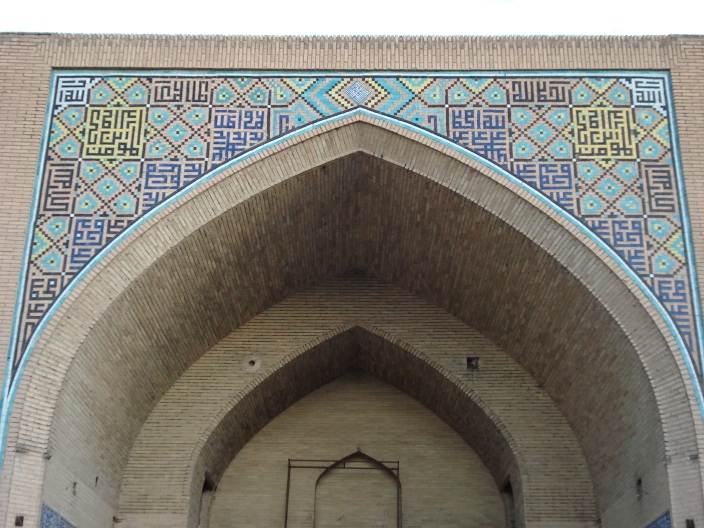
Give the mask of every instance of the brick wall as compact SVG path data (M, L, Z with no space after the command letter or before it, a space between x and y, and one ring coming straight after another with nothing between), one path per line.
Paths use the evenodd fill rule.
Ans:
M129 524L140 525L144 516L196 509L197 490L190 485L206 470L217 479L223 473L226 464L258 429L281 408L270 402L272 391L279 395L274 399L287 401L301 395L297 385L313 389L352 369L362 369L404 390L447 422L479 453L498 486L511 479L518 497L519 511L527 516L529 526L540 526L539 521L551 520L567 526L590 526L596 518L590 480L572 432L549 399L520 367L479 334L407 293L374 280L353 278L333 281L285 300L233 333L202 357L159 403L141 431L126 465L119 510ZM482 357L482 370L474 374L466 369L466 354ZM167 474L162 471L165 459L180 458L184 463ZM200 449L198 464L193 464L193 447L200 439L209 438ZM281 507L279 495L270 497L267 509L277 511ZM243 387L254 394L252 401L242 399ZM650 505L655 510L665 507L661 497ZM205 389L202 380L223 380ZM156 454L154 445L169 445ZM257 362L255 368L248 367L251 357ZM362 442L352 435L347 442ZM497 380L511 380L510 385ZM458 383L460 390L450 388Z
M504 506L495 482L478 457L456 433L418 402L373 377L358 374L345 377L319 389L275 419L247 444L224 473L211 506L208 528L231 526L234 521L250 526L283 526L288 458L336 460L355 452L358 448L380 460L398 460L402 479L403 527L469 525L489 528L504 527ZM375 525L379 518L387 519L387 526L396 527L396 481L378 470L370 471L347 470L322 483L316 497L316 481L323 469L293 469L292 474L288 526L310 526L314 510L318 526L350 526L350 521L364 519L364 514L374 514L363 526ZM362 503L355 502L356 492L360 492Z

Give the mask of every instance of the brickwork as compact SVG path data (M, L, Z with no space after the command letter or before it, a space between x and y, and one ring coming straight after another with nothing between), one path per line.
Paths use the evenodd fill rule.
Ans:
M38 523L46 468L65 468L46 475L44 498L61 512L74 509L91 519L104 519L118 511L119 493L132 445L157 402L198 357L239 326L296 291L350 270L363 270L428 300L486 335L526 369L555 404L573 430L588 468L602 526L645 526L671 508L674 527L690 518L702 524L701 470L696 457L702 424L686 365L660 314L605 252L526 193L502 181L494 173L416 135L360 118L307 134L224 174L189 198L154 217L93 270L49 324L29 362L13 408L0 488L7 527L13 525L14 515L24 514L30 526ZM261 39L1 35L0 40L3 103L0 118L5 132L0 142L5 209L0 294L0 345L7 347L52 68L251 69L348 69L353 70L664 69L670 71L696 253L702 252L702 187L697 175L703 163L696 136L704 113L698 94L702 68L702 39L686 37L623 39ZM78 498L61 501L55 479L77 474ZM636 500L632 483L638 474L648 498L656 495L663 503ZM525 511L533 526L551 525ZM288 179L313 167L321 167L301 178ZM155 517L144 525L159 526ZM347 156L362 151L372 156Z
M478 452L499 486L510 476L529 526L546 519L566 525L589 526L596 518L586 465L572 433L549 399L522 369L484 338L436 308L420 303L408 294L372 280L345 279L290 298L245 325L208 352L174 386L154 410L137 439L125 471L120 502L122 515L137 526L142 512L183 511L194 494L190 478L206 470L218 479L227 463L257 430L267 422L265 417L276 415L290 400L354 368L360 368L404 390L445 420ZM174 467L173 474L164 475L161 456L199 462L196 466ZM466 370L466 355L482 357L482 371L475 374ZM265 383L274 384L281 404L267 402L264 410L259 403L271 390ZM263 386L250 404L256 411L247 409L241 395L251 390L247 386ZM246 373L247 360L256 356L257 371ZM167 443L170 447L155 458L153 446ZM202 380L223 379L206 390ZM210 439L193 453L200 437ZM186 417L182 402L192 401ZM312 385L297 384L292 380L311 380ZM223 380L229 380L227 392L222 390ZM511 379L510 387L498 381ZM293 392L292 384L305 387ZM460 387L458 392L445 377Z
M203 244L206 240L214 240L216 231L232 232L234 226L240 226L248 224L254 226L260 226L256 229L263 229L263 233L267 232L271 229L267 225L265 219L251 218L248 220L243 216L238 215L235 219L227 220L225 224L219 222L211 226L212 232L208 231L204 231L199 234L203 236L198 243L190 243L186 246L180 247L170 253L172 262L171 264L164 263L163 271L154 271L159 275L149 274L145 275L142 280L138 281L144 286L137 286L139 293L131 299L127 298L123 301L127 304L121 306L132 305L139 298L144 298L150 289L148 285L160 280L156 277L165 273L172 274L177 270L186 271L182 266L178 266L176 258L180 261L193 262L197 262L196 254L203 254L205 250L210 255L207 261L224 263L231 262L227 266L231 268L238 265L234 263L241 258L247 260L250 270L253 265L252 257L244 254L240 257L211 254L214 251L218 252L234 246L231 244L219 244L206 243L205 247ZM329 191L323 191L324 195L337 192L340 197L345 196L343 182L347 174L354 174L359 172L359 167L368 167L368 175L380 174L384 174L374 167L373 159L358 159L350 158L344 163L328 164L324 170L316 170L303 179L295 187L291 181L286 187L288 189L286 193L279 193L277 187L273 189L277 196L281 196L285 200L276 208L284 211L288 210L288 206L285 205L291 196L314 196L321 191L315 191L316 186L320 185L325 181L325 188ZM340 203L336 201L328 202L324 202L317 200L318 205L316 210L308 208L299 209L297 213L293 216L288 213L274 214L270 221L277 221L278 218L285 217L291 217L290 226L294 231L282 238L295 239L301 236L310 236L320 232L320 228L314 227L317 222L327 223L328 227L328 232L331 236L337 233L343 233L347 231L345 227L339 223L345 219L338 218L340 214L346 215L350 209L354 210L355 206L353 203L349 203L344 207L340 207ZM107 451L113 456L118 454L125 449L120 447L121 443L120 436L129 432L126 428L130 422L130 417L135 418L134 413L134 407L129 412L130 414L120 418L118 413L122 412L111 403L117 393L113 393L107 400L97 401L93 398L90 403L99 407L106 407L111 409L104 416L114 420L111 424L104 424L112 429L109 433L102 433L108 438L113 438L115 442ZM386 177L388 181L390 195L384 195L379 192L379 186L382 182L377 182L376 187L371 180L363 184L360 181L360 190L364 190L364 194L367 200L375 196L382 200L380 204L373 206L373 202L362 206L362 210L366 210L370 221L377 213L371 214L375 210L380 212L389 208L383 206L383 201L388 199L395 194L391 191L394 180L399 185L402 181L406 187L406 192L410 192L410 188L407 187L411 173L403 170L394 179L392 170ZM190 284L197 289L189 293L182 294L182 297L192 299L195 306L203 306L211 315L208 316L209 320L215 323L213 317L217 314L233 313L231 309L223 309L212 306L213 301L211 293L212 289L204 286L201 294L196 291L201 288L196 285L197 275L202 269L195 265L191 278L183 280L183 283ZM88 339L93 343L90 347L85 349L88 356L94 356L95 360L88 360L92 362L99 361L98 357L102 355L105 348L106 343L116 340L110 335L127 335L130 331L124 331L119 328L114 327L115 319L110 316L104 320L112 320L111 326L100 330L100 325L95 328L96 333L94 339ZM99 377L108 377L115 376L117 365L125 363L125 353L130 353L124 348L127 344L124 339L118 339L121 352L116 349L114 355L114 359L115 363L103 363L101 368L105 372ZM250 291L255 287L245 286L244 282L237 285L224 283L216 288L223 300L233 297L242 296L247 297L243 292ZM129 394L133 395L142 390L133 383L141 378L141 376L135 376L135 371L130 369L128 375L131 380L124 378L115 380L115 390L120 391L124 391L125 397ZM334 144L338 144L338 148L343 152L349 148L344 145L345 141L349 141L357 135L349 130L342 130L337 137L330 137L325 141ZM90 436L97 434L99 430L92 433L88 432L97 424L93 424L89 429L85 429L87 425L84 421L81 426L74 422L69 422L65 428L74 438L77 431L83 430L87 431L88 437L79 443L87 442ZM625 477L621 484L623 492L617 492L610 496L607 491L604 495L610 501L616 500L621 495L629 500L632 496L628 493L628 489L632 487L631 478ZM611 406L611 396L607 393L603 393L601 396L604 400L603 406L604 414L596 416L591 419L598 420L603 424L604 420L614 419L610 414ZM149 365L144 362L146 358L151 357L160 362L164 360L147 353L147 348L140 352L134 351L134 357L140 358L140 364L135 364L135 368L143 368L150 369ZM490 226L490 218L478 217L473 220L473 225L480 226L484 225L487 230L486 236L495 237L497 233ZM68 401L67 408L74 408L81 406L81 402L89 399L87 394L80 392L66 400ZM646 417L640 413L640 424L638 424L642 429L640 433L634 433L625 432L624 437L640 437L644 431L657 429L658 425L652 426L648 426L647 422L641 421ZM168 295L157 300L145 300L147 309L150 311L157 306L167 308L169 296ZM369 137L370 144L385 144L383 134L375 136L369 132L359 135L362 137ZM400 203L393 206L391 210L398 211L404 211L411 215L415 214L413 207L409 204ZM329 269L329 265L311 264L303 267L304 269L313 270L317 270L316 273L324 273ZM595 387L600 384L596 381L599 376L598 369L600 368L597 364L591 365L596 368L593 375L597 378L591 378L583 385ZM660 459L661 455L657 455L657 441L646 441L650 448L655 448L656 452L649 455L643 455L647 459ZM486 259L494 259L500 261L510 258L518 258L519 261L525 258L524 254L514 254L514 257L502 256L495 256L487 255ZM604 449L604 455L612 458L614 454L609 452L612 448L613 444L604 444L597 442L595 446ZM480 247L484 244L480 243L482 238L481 232L478 227L471 230L474 234L477 243ZM575 362L572 368L580 370L580 375L584 376L588 371L585 366ZM535 353L537 358L544 354L544 344L536 343ZM505 247L507 251L511 250L515 252L515 248L522 246L519 244L513 244L507 241L506 244L501 244L500 247ZM261 264L263 266L265 262L274 262L279 258L285 258L266 254ZM76 370L76 380L80 380L88 377L87 372L81 372L81 370ZM372 245L380 244L384 237L384 232L378 232L376 236L373 240L378 240ZM593 320L598 312L591 311L585 314L586 320ZM458 264L478 257L465 257L458 254ZM583 341L573 343L578 347L593 347L594 343L588 345ZM364 227L368 224L364 223L359 228L370 233L374 222L368 227ZM439 208L450 210L454 209L448 202L443 205L438 204ZM420 179L419 184L414 192L426 192ZM542 262L533 264L539 269L542 268L548 264L547 260ZM473 281L471 277L466 277L462 282L468 287ZM241 211L243 215L251 215L251 206ZM150 344L142 342L141 338L137 338L134 344L141 346ZM166 320L167 318L160 315L151 315L150 317L159 320ZM183 351L189 354L198 353L192 349L192 345ZM562 368L554 367L558 372L566 374L564 362ZM539 232L545 232L544 226L538 225L534 228ZM316 259L320 262L324 262L329 258L322 255ZM448 298L442 301L446 303L452 302L452 295L448 292ZM467 225L458 216L458 223L465 226L461 229L467 229ZM483 313L482 307L475 307L477 316ZM526 341L521 339L520 336L516 339L522 343L522 348L527 346ZM604 357L604 362L614 362L614 357ZM585 334L583 340L592 340L591 334ZM305 246L309 246L310 242L301 241L298 245ZM572 299L576 304L585 303L578 298ZM81 458L85 460L88 454L85 450L81 454ZM96 453L96 461L101 458L104 460L104 455ZM588 424L582 424L582 427L589 429L595 427ZM524 270L530 275L538 272L532 272L530 267ZM194 206L193 211L203 211L202 207ZM625 367L620 369L625 376L629 368ZM343 250L345 249L343 244L337 244L338 250ZM516 286L517 289L525 289L525 284L523 280L520 287ZM386 156L393 158L393 152L385 152ZM348 180L346 185L354 185L354 180ZM605 466L609 471L609 462L600 463ZM237 288L228 294L228 290L231 286ZM116 307L118 312L125 312L124 308ZM316 220L307 217L306 215L316 215ZM526 295L532 294L537 296L537 292L525 292ZM408 247L408 244L402 243L397 247ZM172 330L166 330L167 334L176 331L176 327ZM593 266L593 263L585 263L589 269ZM161 290L154 290L151 295L160 293ZM352 163L352 167L357 167L357 170L350 170L350 163ZM368 238L366 235L360 234L358 238ZM642 372L638 366L635 375ZM411 236L419 236L419 232L414 232ZM60 413L69 418L73 415L69 414ZM620 486L615 482L611 482L611 486ZM238 324L230 320L226 324ZM584 386L579 386L577 390L584 390ZM408 222L404 220L398 219L402 224ZM203 295L207 295L201 300L196 300ZM507 307L506 302L502 301L502 306ZM183 324L182 316L179 316L179 321ZM635 408L638 404L634 402L631 405ZM167 380L164 382L167 386L171 383ZM65 393L67 396L74 390L71 390ZM442 247L442 239L437 241ZM530 255L530 247L525 248ZM536 288L540 288L540 283L536 283ZM428 234L428 237L434 228L431 225L431 230ZM634 410L632 416L635 417L637 413ZM183 225L180 221L174 225ZM142 316L137 316L137 320L142 319ZM603 389L603 382L598 388ZM614 465L610 470L617 470ZM404 194L400 192L396 196L401 196ZM350 240L348 237L348 242L354 242L354 239ZM555 315L546 314L547 316L556 317ZM544 325L533 322L540 327ZM404 255L399 255L398 258L404 258ZM417 283L417 281L410 280L411 283ZM192 339L189 339L188 343L193 343ZM207 348L207 344L199 346ZM340 266L346 266L345 261ZM80 418L83 413L77 413ZM575 416L575 422L580 421ZM244 240L248 239L254 241L247 236ZM471 317L468 313L464 317ZM89 352L90 349L96 350L93 352ZM387 264L392 267L392 262ZM542 271L547 273L547 268ZM476 297L481 299L481 294ZM621 294L616 296L621 299ZM638 383L634 378L633 383ZM233 227L225 227L232 224ZM327 243L325 247L331 247ZM148 317L145 311L144 317ZM141 420L137 417L137 423ZM84 361L80 361L77 363L84 363ZM153 386L147 389L152 390ZM228 198L223 201L228 202ZM173 354L174 350L172 347L171 349ZM174 368L179 368L176 364ZM555 377L555 372L551 375ZM624 384L629 382L624 380ZM301 184L306 184L302 187L301 188ZM336 260L341 257L335 257ZM444 261L441 258L439 262ZM564 279L568 277L563 275ZM90 366L91 370L95 368ZM243 235L235 235L239 237ZM249 245L248 241L245 245ZM560 306L564 309L564 305ZM497 318L494 322L498 322ZM638 456L634 458L642 458ZM99 463L104 464L104 461Z
M208 528L228 527L234 518L248 526L283 526L288 458L336 460L356 451L358 447L381 460L392 453L397 457L403 479L402 495L403 527L470 525L491 528L504 525L504 506L495 483L481 461L452 430L420 404L372 377L357 374L343 378L313 393L276 418L247 444L224 473L210 509ZM396 485L394 480L376 471L364 471L365 482L355 482L358 471L338 472L337 481L324 482L315 498L315 480L323 470L293 469L290 496L291 504L289 510L290 528L311 524L292 524L297 517L309 522L314 509L318 526L338 526L355 518L353 514L338 522L338 517L347 513L346 502L356 507L353 511L374 514L363 526L370 526L385 513L389 520L386 525L395 527ZM365 503L355 504L354 493L358 485L375 493L364 497ZM262 503L262 497L272 497L272 503ZM394 445L404 445L402 451L395 450Z
M125 409L129 414L124 417L124 419L119 419L119 415L120 409L115 409L114 403L110 403L111 401L115 402L120 400L114 397L121 391L125 390L126 394L130 394L134 395L141 390L138 387L130 385L128 378L134 382L139 380L141 376L135 376L136 371L129 369L125 374L129 377L121 379L116 377L120 370L115 368L119 364L125 365L124 355L126 342L122 336L125 335L130 335L132 331L125 332L124 335L119 329L113 328L111 325L111 328L106 330L111 333L116 330L115 338L111 338L105 334L101 335L100 331L96 334L95 339L96 350L104 351L106 343L112 340L120 347L114 353L108 354L108 357L113 357L116 362L115 367L112 366L108 363L104 363L105 358L100 359L99 356L103 355L103 352L99 352L94 361L97 361L94 366L102 365L102 368L106 368L106 374L99 377L107 376L108 378L113 377L115 384L114 390L118 392L106 392L105 395L108 399L101 402L94 399L97 394L90 395L86 394L81 397L71 397L70 402L71 407L77 408L83 405L81 402L90 402L91 406L95 405L99 408L110 409L110 411L100 415L115 421L113 422L114 427L111 433L100 433L104 437L113 439L115 443L112 448L108 448L107 452L111 453L111 456L119 455L121 449L120 445L130 445L126 443L122 444L120 437L126 433L129 435L129 431L128 427L131 419L137 419L137 423L139 423L139 417L135 415L135 411L138 407L131 406L129 410ZM69 428L73 437L74 442L76 439L75 435L81 431L85 431L88 437L77 443L89 443L89 437L99 434L100 429L91 434L90 432L96 425L100 426L100 424L93 421L99 416L93 416L93 420L87 423L84 421L83 425L79 427L73 427ZM341 149L343 153L349 147L345 147L344 140L349 141L358 135L349 130L339 131L343 135L338 135L337 141L331 138L327 139L333 143L340 142L342 143L337 147ZM209 304L204 297L202 301L194 301L194 306L202 306L207 309L212 313L220 313L224 314L230 312L231 314L231 310L220 310L212 307L212 300ZM344 169L344 164L334 170L333 169L320 171L317 171L317 177L327 174L338 174L341 176L350 171ZM291 193L286 193L282 196L309 196L314 195L313 188L306 192L304 189L297 189L291 187ZM140 358L139 363L134 365L136 367L149 369L149 365L143 361L151 354L143 352L141 353L135 353L135 358ZM368 132L364 134L359 134L360 137L368 138L371 144L384 144L383 136L379 136L375 137ZM168 296L158 301L147 301L148 306L152 307L157 306L168 307ZM183 266L177 266L175 260L173 265L166 264L167 273L172 273L177 269L184 270ZM298 218L298 220L291 225L296 226L311 226L311 220L306 221L302 218ZM173 258L184 259L184 255L183 248L182 248L172 253ZM78 375L78 379L81 385L85 385L81 380L87 379L90 375L86 373L80 374L81 370L77 368ZM327 178L328 184L330 189L339 188L339 184L335 184L335 179ZM229 257L217 257L213 256L211 261L216 262L214 261L226 262L232 259ZM401 211L413 211L411 207L404 206L402 204L398 207L394 208L394 210ZM217 288L225 300L230 296L222 288L224 284ZM196 251L202 253L203 247L198 244L190 246ZM334 216L323 214L319 216L319 220L325 221ZM237 295L242 296L243 292L249 290L249 287L244 288L241 284ZM149 343L138 338L136 344L149 346ZM195 299L196 297L195 293L193 294L182 294L182 297ZM245 225L245 218L240 217L240 218L235 225ZM486 219L478 218L474 220L478 225L482 225ZM520 247L520 245L507 243L505 247L507 250L512 247ZM72 415L74 419L81 416L86 416L83 412L78 412ZM101 455L97 454L96 460L99 458L104 461L99 464L105 464L105 454ZM260 225L263 227L266 223L262 223L253 218L249 221L255 221L254 225ZM265 259L270 262L275 262L278 257L270 256ZM86 460L88 455L86 451L82 451L80 455L83 460ZM306 231L308 234L318 232L317 228L311 228ZM334 229L334 226L330 226L330 233L333 234L340 231L339 229ZM154 280L149 277L145 277L144 285L150 283ZM139 297L143 297L147 291L143 288L140 289ZM203 294L212 295L209 293L211 289L207 287L203 289ZM151 356L157 361L162 362L164 358L160 359L152 352ZM223 225L215 223L217 224L212 226L213 229L222 229ZM191 211L202 211L203 209L196 205ZM534 227L539 231L544 231L543 226L538 225ZM192 354L194 351L188 343L184 343ZM304 269L317 269L321 267L316 267L304 266ZM164 318L157 316L156 320L168 320L173 318ZM608 410L610 407L607 403L605 408L606 415L608 418ZM424 192L422 185L414 192ZM186 257L185 260L187 262L191 261L195 262L192 257ZM330 205L335 211L339 210L339 207L332 207L336 205L334 203ZM202 271L197 265L193 270L195 272ZM95 309L95 303L89 303L90 308ZM181 315L176 319L181 321L181 325L184 323ZM205 234L204 240L212 237L212 235ZM323 266L319 273L326 271L327 267ZM118 306L116 310L126 313L123 309ZM310 214L314 214L313 210L306 210ZM409 173L403 172L403 173L407 179ZM393 152L389 152L389 156L393 158ZM272 220L273 221L280 216L276 215ZM178 298L171 298L179 303ZM646 458L652 459L654 455L651 455ZM130 304L129 298L124 301ZM375 192L371 192L370 195L375 196ZM224 248L231 247L227 243ZM162 290L154 290L155 294ZM481 310L477 310L477 314L481 314ZM143 318L137 317L137 320L144 320ZM167 379L166 381L167 387L170 383ZM281 160L275 161L273 163L280 163ZM579 303L579 299L574 299L575 302ZM399 178L396 178L396 181L403 181ZM493 257L499 260L503 257ZM115 319L112 319L112 325L115 323ZM228 324L232 324L234 322L229 320ZM179 221L176 225L183 225ZM186 283L191 283L191 280L187 280ZM227 228L226 231L229 232L231 228ZM461 254L459 255L460 261L462 260ZM536 263L536 266L541 267L541 265ZM489 203L484 205L491 207ZM220 243L217 247L223 247ZM167 330L167 334L173 332ZM96 367L90 367L91 371ZM149 398L153 401L153 395ZM576 365L574 366L578 368L583 368ZM251 255L249 262L251 266ZM212 248L208 251L211 251L216 248ZM641 424L647 427L646 423ZM402 247L407 247L407 245L402 245ZM109 316L106 320L111 320ZM574 344L578 347L578 342ZM123 352L118 352L118 350L123 350ZM656 454L654 458L659 458ZM150 391L153 387L149 386ZM152 245L149 241L147 244ZM373 170L370 174L374 174ZM365 209L369 209L369 207L365 207ZM380 232L377 236L381 236ZM307 245L306 243L302 243L303 245ZM137 252L137 254L141 254L141 252ZM136 254L132 254L133 258ZM590 264L589 268L594 264ZM471 281L469 277L466 279ZM192 343L192 339L188 342ZM69 390L66 394L70 394ZM32 418L36 420L36 416ZM359 166L359 161L356 165ZM340 214L339 211L335 214ZM154 224L157 225L164 225L162 224ZM87 415L90 416L90 411ZM399 196L403 194L400 192ZM510 206L508 209L512 209ZM247 211L243 211L245 214ZM149 316L153 318L155 316ZM656 447L654 445L650 447ZM146 339L147 335L144 336ZM375 242L376 244L380 242ZM520 336L518 338L520 341Z

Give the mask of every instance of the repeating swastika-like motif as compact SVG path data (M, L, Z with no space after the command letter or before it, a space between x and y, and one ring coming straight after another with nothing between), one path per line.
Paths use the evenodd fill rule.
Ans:
M548 104L552 106L559 104L569 104L570 98L570 81L557 79L537 79L525 78L510 81L511 104L515 105L536 104Z
M210 101L210 81L206 79L160 79L158 78L153 81L152 87L152 102L157 104L172 103L199 103L207 105Z
M451 138L456 142L480 154L486 158L502 166L506 166L508 162L508 118L506 109L492 108L469 108L457 109L453 108L451 112Z
M87 102L88 92L94 81L90 78L60 78L58 82L56 99L55 103L59 109L63 108L69 105L82 105Z
M682 175L678 173L671 140L671 110L665 74L615 74L605 77L560 73L461 75L450 74L378 75L371 73L348 75L305 74L177 73L143 72L125 77L79 72L56 73L34 222L12 354L13 364L17 366L46 314L74 279L116 237L155 207L216 169L259 146L312 123L360 107L419 128L469 150L511 174L546 197L608 244L646 284L670 315L699 370L698 329L680 194Z
M267 139L267 112L263 109L217 109L214 113L212 137L212 163L221 164L262 143Z

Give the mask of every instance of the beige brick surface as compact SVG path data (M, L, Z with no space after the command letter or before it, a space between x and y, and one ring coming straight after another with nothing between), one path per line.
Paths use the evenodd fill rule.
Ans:
M200 486L198 476L204 469L218 479L226 463L263 423L244 410L243 395L258 385L254 402L270 400L266 383L276 384L279 399L295 398L294 380L312 380L308 390L354 368L361 368L403 389L448 422L481 456L499 485L510 476L530 523L544 518L591 525L596 517L586 465L571 431L554 405L523 370L487 340L438 309L420 302L409 294L374 280L347 279L335 281L285 300L230 335L202 357L163 398L145 424L133 448L125 472L120 500L121 514L127 519L155 510L172 512L189 507L188 496L194 497L190 474ZM482 371L477 374L467 373L465 362L467 354L482 357ZM256 402L253 416L271 416L277 407L269 401L264 410ZM164 460L180 459L185 463L168 474L163 473ZM258 370L247 373L248 359L256 358ZM443 376L460 386L459 394ZM156 455L153 447L169 445ZM203 447L192 448L208 438Z
M495 483L479 458L456 433L419 403L376 378L355 373L323 387L297 403L275 419L247 444L224 473L210 509L208 528L222 528L234 526L284 526L284 518L288 458L336 460L355 452L357 448L379 460L398 460L403 484L402 493L403 526L409 528L424 526L472 526L492 528L504 526L504 506ZM379 526L378 519L387 519L385 526L396 528L396 481L378 471L341 470L326 481L321 481L316 494L316 481L322 469L293 469L290 489L289 527L311 527L314 513L316 526Z

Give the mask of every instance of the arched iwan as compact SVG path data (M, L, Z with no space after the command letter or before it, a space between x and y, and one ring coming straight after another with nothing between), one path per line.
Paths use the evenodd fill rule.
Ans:
M106 410L129 417L112 437L107 421L98 420L81 434L99 434L117 445L100 447L112 452L105 462L119 483L130 446L155 403L196 358L237 327L294 292L358 267L427 299L489 336L526 368L551 395L574 428L593 473L618 455L589 440L589 430L603 430L605 435L638 429L654 438L653 449L671 461L665 472L671 497L685 492L688 482L670 475L699 472L685 456L696 453L700 423L696 389L665 314L611 251L529 189L452 146L361 110L301 131L244 159L165 204L115 243L72 290L38 338L12 414L6 464L21 464L23 456L41 456L49 450L50 429L61 430L59 395L63 391L66 405L87 405L80 397L103 370L143 358L135 370L151 379L147 387L134 386L136 377L116 372L114 394L127 394L125 402L107 404ZM632 381L654 405L647 419L608 415L609 403ZM616 497L628 478L605 473L594 477L597 497ZM609 361L625 371L623 380L606 380L600 373ZM696 517L691 505L672 506L675 518ZM38 487L13 470L17 490ZM324 207L311 215L308 200L322 200ZM32 445L29 453L16 454L16 445ZM430 258L419 257L410 250L421 246ZM607 511L613 505L605 498L599 506ZM27 501L12 493L10 503Z

